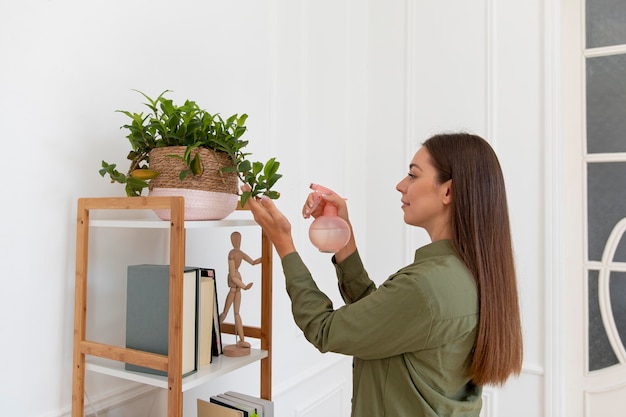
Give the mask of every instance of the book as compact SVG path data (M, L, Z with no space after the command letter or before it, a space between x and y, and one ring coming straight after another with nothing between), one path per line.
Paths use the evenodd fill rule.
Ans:
M197 417L243 417L244 415L243 411L230 408L212 402L208 402L197 398Z
M245 400L249 402L258 404L263 409L259 410L257 407L257 412L261 411L263 413L263 417L274 417L274 403L269 400L248 395L237 392L232 391L228 391L223 394L227 395ZM261 417L260 412L259 415Z
M238 408L242 410L248 411L249 415L253 417L264 417L263 406L240 398L231 396L225 393L219 395L216 397L230 401Z
M201 269L200 280L198 326L198 366L206 365L211 363L213 355L214 319L214 307L216 300L215 290L216 286L214 278L214 271L211 269Z
M168 354L170 265L157 265L144 264L128 266L127 287L126 347L164 355ZM186 376L196 371L198 366L197 356L198 342L198 303L199 273L197 268L185 268L183 272L183 305L182 328L182 374ZM131 371L136 371L159 375L168 375L162 371L126 363L125 368Z
M221 406L227 408L240 411L243 413L243 417L256 417L247 410L242 408L240 408L234 403L229 400L216 396L212 396L211 398L210 396L210 402Z
M212 348L212 356L218 356L223 354L221 328L219 317L220 311L219 313L218 299L217 286L215 278L215 274L214 270L210 269L204 269L200 272L207 274L212 274L215 287L214 289L215 299L213 310L213 321Z

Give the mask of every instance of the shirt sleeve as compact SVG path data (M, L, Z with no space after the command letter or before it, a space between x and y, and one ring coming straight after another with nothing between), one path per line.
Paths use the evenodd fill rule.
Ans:
M369 277L363 265L358 251L356 251L338 265L333 256L333 263L335 267L337 275L340 294L346 303L350 304L366 296L376 290L375 284Z
M292 302L292 310L295 321L307 339L322 352L335 352L366 359L378 359L424 348L428 341L432 319L431 307L427 298L416 283L416 279L401 273L395 274L376 290L362 291L366 281L360 273L353 288L350 280L349 291L360 290L361 294L367 293L366 297L355 296L352 303L335 310L330 299L318 289L309 272L297 253L293 253L283 258L283 266L286 279L287 290Z

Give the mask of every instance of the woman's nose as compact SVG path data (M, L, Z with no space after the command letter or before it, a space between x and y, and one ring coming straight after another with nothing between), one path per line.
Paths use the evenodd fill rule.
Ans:
M401 193L404 193L403 189L405 188L403 186L404 180L403 178L396 186L396 190Z

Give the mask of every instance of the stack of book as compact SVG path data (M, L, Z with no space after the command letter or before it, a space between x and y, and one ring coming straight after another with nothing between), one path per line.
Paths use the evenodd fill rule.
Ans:
M197 399L197 417L274 417L274 405L272 401L247 395L232 391L228 391L222 394L210 397L210 401L205 401L201 399Z
M126 347L164 355L168 355L169 283L169 265L158 265L145 264L128 266L127 288ZM183 377L196 372L199 367L211 363L212 357L222 354L222 346L215 274L214 269L190 267L184 269L183 276L182 359ZM125 368L131 371L136 371L159 375L167 375L161 371L126 363Z

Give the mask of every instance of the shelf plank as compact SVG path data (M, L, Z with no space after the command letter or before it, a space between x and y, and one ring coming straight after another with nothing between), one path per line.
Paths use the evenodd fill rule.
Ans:
M213 362L209 365L203 366L196 372L184 378L182 382L182 390L183 392L201 385L208 382L213 379L265 358L269 355L266 350L252 349L250 355L239 357L228 357L224 355L217 357L213 357ZM124 369L125 365L123 362L108 360L100 358L91 357L86 360L86 370L97 373L103 374L166 389L168 385L167 377L138 372L128 371Z
M102 219L98 220L94 219L89 222L89 227L116 228L137 228L160 229L170 229L170 221L143 219ZM251 219L225 219L217 221L184 221L184 229L201 229L219 227L230 227L253 226L257 223Z

